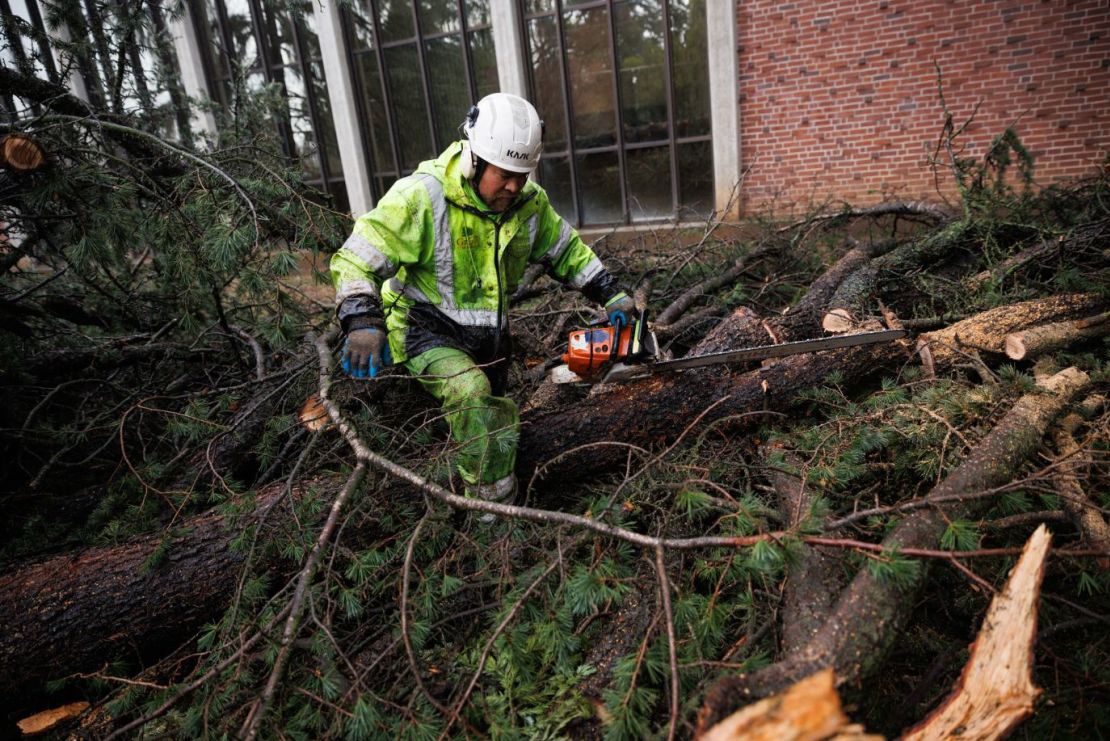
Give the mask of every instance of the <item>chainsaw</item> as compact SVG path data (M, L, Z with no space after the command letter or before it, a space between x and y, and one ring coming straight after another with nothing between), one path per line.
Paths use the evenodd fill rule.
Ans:
M598 326L572 331L569 336L567 352L562 356L563 363L549 370L549 378L556 383L591 382L612 383L633 380L660 373L692 368L759 360L833 349L886 342L904 338L908 333L904 330L882 330L752 347L677 359L662 359L654 333L648 327L646 312L642 311L625 326Z

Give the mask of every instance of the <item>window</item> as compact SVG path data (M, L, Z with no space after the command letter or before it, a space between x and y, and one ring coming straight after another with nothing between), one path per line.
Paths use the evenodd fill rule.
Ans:
M524 0L525 34L531 70L531 97L546 124L545 151L539 178L559 212L580 224L621 224L701 217L713 210L711 142L708 83L705 0Z
M321 54L310 0L303 0L281 5L254 0L205 0L203 5L194 0L193 14L204 53L204 64L210 96L226 110L232 110L235 96L241 88L254 92L269 84L276 84L284 103L276 123L276 134L285 154L292 160L300 162L307 183L331 194L339 210L346 210L347 198L330 105L322 67Z
M434 157L459 136L458 127L470 106L483 96L499 89L490 22L488 0L355 0L344 17L365 140L370 157L375 197L380 197L396 179L413 171L421 161Z

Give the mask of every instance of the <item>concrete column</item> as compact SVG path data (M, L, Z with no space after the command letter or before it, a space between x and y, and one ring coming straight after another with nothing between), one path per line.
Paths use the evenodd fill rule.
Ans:
M526 58L523 40L523 26L519 6L516 0L490 0L491 23L498 73L499 91L517 95L524 98L528 97L527 89Z
M317 0L313 5L331 111L335 128L346 188L352 213L357 216L369 211L374 205L368 156L361 136L353 77L347 62L348 56L339 6L336 0Z
M709 84L714 172L715 208L720 215L734 218L739 215L739 196L733 197L741 175L739 105L739 69L737 15L737 0L709 0L706 4Z
M183 3L184 13L180 16L166 13L167 29L173 40L184 91L191 100L206 100L210 97L204 72L203 61L203 54L195 27L190 2ZM197 134L214 141L217 134L215 118L211 111L189 106L192 113L192 124Z

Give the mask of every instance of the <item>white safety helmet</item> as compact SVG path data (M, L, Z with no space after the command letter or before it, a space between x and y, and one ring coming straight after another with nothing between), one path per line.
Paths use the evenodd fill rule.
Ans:
M467 178L474 176L477 165L476 157L511 172L530 173L538 166L542 149L543 123L534 107L526 100L518 96L501 92L488 95L472 106L460 128L467 141L464 145L464 174Z

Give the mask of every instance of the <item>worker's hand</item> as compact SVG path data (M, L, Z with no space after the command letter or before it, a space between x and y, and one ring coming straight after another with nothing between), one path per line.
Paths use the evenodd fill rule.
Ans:
M374 378L387 365L391 362L385 331L376 327L354 329L348 334L343 347L341 358L341 368L353 378Z
M619 332L620 329L629 325L631 318L636 314L636 307L632 298L628 296L626 292L620 292L605 304L605 308L611 325Z

